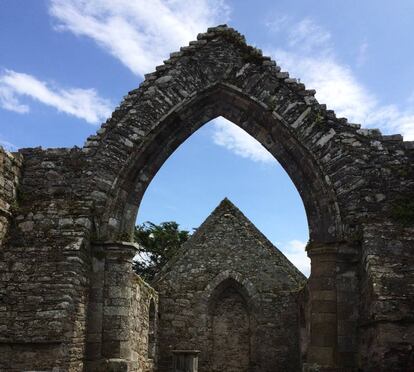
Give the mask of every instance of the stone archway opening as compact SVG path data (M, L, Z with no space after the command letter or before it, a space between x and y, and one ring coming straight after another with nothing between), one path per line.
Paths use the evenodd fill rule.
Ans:
M210 301L210 309L214 309L209 312L210 340L207 347L197 344L188 350L188 345L176 347L173 351L175 362L179 361L179 353L184 353L181 357L196 350L201 352L200 357L201 368L205 368L205 360L208 359L211 364L207 367L209 371L242 371L246 370L264 371L263 367L266 352L255 352L253 357L250 351L255 349L254 327L255 323L251 314L249 297L241 284L233 279L226 278L222 283L216 283L217 287ZM171 162L176 161L175 157L192 138L210 124L206 123L175 150L162 166L152 180L150 186L144 195L144 202L153 183L166 166ZM162 361L162 368L167 369L170 362L164 361L171 351L167 350L166 344L175 344L171 339L167 340L162 339L160 343L160 357ZM230 125L245 133L249 138L263 148L275 164L276 162L270 153L261 146L259 142L231 122ZM201 203L195 200L189 213L194 213ZM262 344L262 349L268 350L274 341L270 336L265 348ZM230 329L240 329L240 334L234 333ZM175 336L179 340L184 340L185 336ZM211 355L207 357L203 354L208 350ZM279 208L275 208L278 214L283 214ZM164 309L161 305L161 317L162 319ZM141 221L147 221L147 217L141 217ZM186 152L177 159L185 158ZM166 173L170 178L172 170ZM289 184L291 188L297 193L292 184ZM161 304L164 302L161 294L160 299ZM185 314L192 310L186 308ZM165 210L164 215L171 216ZM228 360L228 364L223 364L224 360ZM182 318L178 321L184 321L185 317ZM161 328L166 329L165 323ZM273 184L276 189L279 185ZM180 222L179 218L173 220ZM197 226L200 224L194 224L190 226ZM253 194L250 199L255 199ZM186 208L180 204L178 204L182 208ZM296 359L299 360L299 352ZM201 214L204 219L206 215ZM184 183L185 179L179 182ZM170 179L166 177L164 181ZM277 194L272 197L277 198ZM190 324L188 327L193 328ZM162 185L158 184L158 188ZM170 314L166 315L170 318Z
M290 178L283 168L275 159L270 152L244 130L226 119L220 117L203 125L180 145L163 164L149 184L145 192L138 210L137 224L143 224L148 221L159 223L167 221L176 221L180 228L191 232L196 229L210 212L226 197L233 201L250 218L263 234L269 238L307 277L310 271L310 264L305 251L305 246L309 238L308 224L302 200Z
M265 147L282 166L292 180L302 199L308 220L310 240L322 243L336 242L342 238L342 228L341 219L335 198L330 186L311 153L294 137L284 123L283 117L275 117L250 97L230 86L219 84L205 90L190 101L176 108L161 120L144 142L139 150L140 156L132 156L132 162L126 164L121 176L113 187L114 197L110 202L103 217L101 233L107 236L123 236L131 234L134 227L138 209L146 189L163 164L176 149L198 129L211 120L221 116L243 129Z
M139 147L134 149L130 161L125 164L114 185L102 220L100 233L115 240L120 236L130 236L135 224L138 207L150 182L168 158L182 143L207 122L220 116L225 118L244 130L263 145L282 166L292 180L302 199L308 220L310 247L316 247L309 254L314 263L311 275L310 286L320 293L321 298L329 294L328 302L333 304L327 308L324 304L319 308L320 301L315 297L313 310L316 315L321 311L321 316L314 316L311 321L315 322L313 330L325 340L321 343L315 339L315 345L309 344L308 360L324 365L332 365L336 358L337 327L336 288L335 281L329 279L333 274L332 268L336 263L336 245L343 240L343 228L335 194L329 179L323 172L320 164L313 153L292 131L292 127L299 126L305 115L299 116L290 127L287 123L289 119L279 115L275 115L254 98L233 86L228 84L218 83L208 87L176 107L158 121ZM318 115L308 110L306 116ZM320 287L320 282L327 282L328 286ZM312 329L309 337L312 341ZM323 263L328 258L329 264Z

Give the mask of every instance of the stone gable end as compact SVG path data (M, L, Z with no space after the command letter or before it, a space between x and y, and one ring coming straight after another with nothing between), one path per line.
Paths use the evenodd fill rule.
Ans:
M298 370L300 365L298 310L298 294L307 280L297 269L228 199L224 199L157 277L153 284L160 296L159 353L159 371L171 371L173 350L200 350L199 361L200 371L257 371L266 372Z

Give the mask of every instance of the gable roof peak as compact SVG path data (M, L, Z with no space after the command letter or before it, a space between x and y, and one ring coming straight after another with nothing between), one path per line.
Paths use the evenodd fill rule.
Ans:
M242 213L236 206L235 204L230 201L226 196L213 211L211 214L212 215L222 214L227 212L227 213L231 212Z
M206 40L208 41L218 36L224 37L229 41L230 41L247 46L245 36L240 33L234 28L230 27L226 24L222 24L214 27L209 27L205 33L199 33L197 36L197 40Z
M263 249L271 254L269 257L273 257L278 267L282 267L300 282L304 281L305 277L287 258L279 249L270 242L264 234L260 232L256 226L245 216L241 210L226 197L225 197L194 233L187 242L184 243L178 254L171 259L157 276L155 282L162 280L163 277L180 258L187 253L191 247L203 246L207 240L217 241L217 239L225 241L231 239L236 236L247 237L250 242L255 242L254 244L259 249Z
M210 27L206 30L208 31L206 32L213 32L218 30L227 29L229 28L227 24L221 24L216 26Z

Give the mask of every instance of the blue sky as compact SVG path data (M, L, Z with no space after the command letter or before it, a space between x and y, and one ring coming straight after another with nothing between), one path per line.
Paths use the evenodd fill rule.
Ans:
M317 1L304 1L146 0L0 0L0 144L11 150L24 147L60 147L81 146L88 135L94 133L128 91L137 87L144 74L152 71L171 52L186 44L209 26L226 23L243 33L249 43L260 48L294 77L316 90L318 100L353 122L380 129L385 133L403 133L405 140L414 140L414 4L413 0ZM308 262L303 248L308 238L307 222L301 199L285 172L256 141L222 118L204 126L180 147L163 166L151 184L140 207L138 222L149 220L156 222L175 220L188 229L198 226L223 197L228 196L256 225L273 242L304 272L308 272Z

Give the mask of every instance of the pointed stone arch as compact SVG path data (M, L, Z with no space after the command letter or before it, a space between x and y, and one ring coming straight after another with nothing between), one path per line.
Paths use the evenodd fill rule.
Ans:
M286 72L282 72L277 64L259 50L247 45L243 36L227 26L218 26L198 35L198 39L174 54L152 73L146 75L139 88L131 91L96 135L89 137L83 149L89 164L87 172L95 210L96 237L100 240L118 240L131 234L138 208L145 190L158 170L175 149L205 123L219 116L223 116L257 139L281 164L292 180L302 198L308 219L311 243L322 244L354 240L360 229L359 221L375 211L365 202L370 199L369 190L376 175L367 171L370 162L393 142L402 141L398 136L382 136L378 130L361 130L359 125L350 123L344 118L337 118L333 112L317 102L314 90L309 90Z
M235 87L228 84L219 83L207 88L198 95L174 108L170 113L157 122L149 137L131 158L124 167L125 172L113 187L114 190L128 190L122 194L118 192L107 210L111 212L106 218L113 221L119 221L118 232L127 234L134 226L137 210L146 188L159 169L176 148L205 123L218 116L222 116L233 122L255 138L280 162L295 184L303 200L309 223L310 235L313 240L328 242L340 239L342 235L341 219L335 195L312 153L303 146L291 133L284 119L272 114L252 97L245 94Z
M246 45L242 36L230 28L219 27L210 30L189 46L176 53L152 74L147 75L145 80L137 90L131 92L100 131L87 142L84 151L91 154L92 181L102 192L102 198L97 206L102 217L97 222L97 233L100 238L113 238L117 236L127 236L132 230L138 207L146 188L161 166L180 144L205 123L218 116L223 116L246 131L261 143L282 165L292 179L302 198L308 219L311 240L324 243L343 240L347 230L348 214L342 201L338 196L338 185L342 188L341 195L348 194L360 179L356 166L346 180L338 181L338 175L355 156L348 146L343 144L342 137L352 138L364 136L357 133L358 128L338 119L314 98L314 91L306 90L304 86L291 79L270 59L261 55L259 51ZM349 161L334 163L340 154Z
M247 45L243 36L231 28L220 26L198 36L197 40L175 53L152 73L147 75L138 89L131 91L96 135L89 138L82 151L87 154L91 201L94 205L95 233L98 240L126 240L131 236L138 208L146 188L167 158L193 133L207 122L222 115L257 139L279 162L289 175L301 196L307 215L310 239L307 249L312 268L309 284L311 317L308 362L330 367L344 364L350 354L356 363L357 337L352 335L357 333L357 310L358 281L348 283L347 274L356 275L360 258L361 232L367 218L381 218L381 211L370 204L372 186L380 182L374 165L376 156L383 156L384 150L395 145L377 130L361 130L359 126L338 117L315 99L315 91L306 89L304 85L293 79L268 57L263 56L260 51ZM338 315L337 306L348 305L352 310Z
M243 275L236 271L232 270L225 270L217 275L204 289L204 296L207 306L211 302L219 287L221 285L225 282L231 282L237 287L244 298L246 302L253 311L254 309L254 300L257 299L258 293L253 283L248 279L243 277Z

